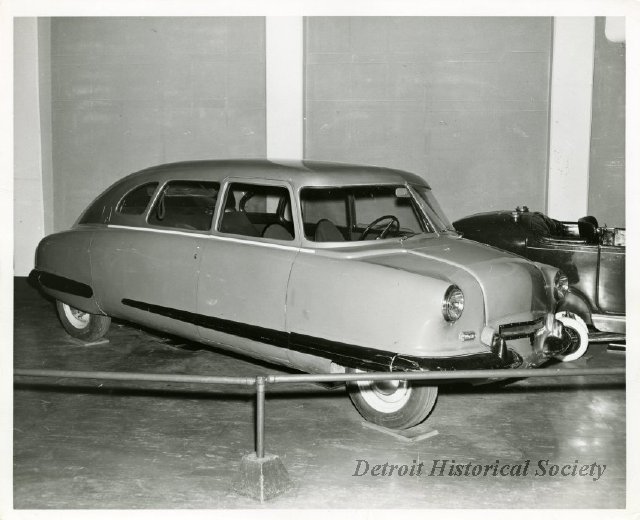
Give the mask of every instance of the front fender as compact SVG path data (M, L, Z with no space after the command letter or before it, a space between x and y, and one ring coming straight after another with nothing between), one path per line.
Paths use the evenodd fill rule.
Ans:
M446 322L442 314L442 299L452 281L441 275L428 276L406 269L407 265L396 261L400 257L417 264L424 263L420 258L405 254L351 259L329 254L299 254L290 274L286 313L288 332L322 341L339 342L366 348L419 356L435 356L454 353L469 354L482 349L478 341L462 342L459 338L460 331L474 330L478 337L483 326L482 295L464 288L466 303L462 317L455 323Z
M587 325L592 325L591 311L588 304L585 296L579 291L574 288L570 288L568 294L557 304L556 312L567 311L573 312L582 318Z
M549 308L553 308L555 304L554 288L555 284L555 277L559 270L559 269L553 266L535 261L531 263L533 263L540 271L543 274L545 282L545 288L550 306Z

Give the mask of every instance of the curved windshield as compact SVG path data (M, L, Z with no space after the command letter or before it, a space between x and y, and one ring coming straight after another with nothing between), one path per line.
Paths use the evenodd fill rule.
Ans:
M425 212L431 222L435 227L436 231L441 232L451 231L456 232L453 226L449 221L432 192L431 189L425 186L411 185L411 188L416 192L419 197L419 201L422 208Z
M406 186L394 185L373 185L369 186L334 187L312 187L301 189L301 205L306 239L318 242L333 242L389 239L412 236L424 232L434 232L433 228L420 209L419 204Z

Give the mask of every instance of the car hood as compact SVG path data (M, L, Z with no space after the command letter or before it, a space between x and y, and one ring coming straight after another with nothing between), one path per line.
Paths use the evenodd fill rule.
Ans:
M524 320L531 319L531 314L539 315L551 310L549 283L540 269L533 263L523 258L492 247L456 237L443 235L439 237L429 238L420 238L404 241L402 249L388 250L381 249L370 257L360 260L438 278L459 285L464 291L473 290L470 285L477 284L483 293L487 323L510 317L515 320Z

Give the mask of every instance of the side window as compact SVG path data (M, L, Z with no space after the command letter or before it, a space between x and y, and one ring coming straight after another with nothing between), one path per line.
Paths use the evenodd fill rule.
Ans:
M349 205L347 192L339 188L304 188L301 193L302 214L306 238L315 241L343 241L349 236L348 225L348 209Z
M173 181L166 184L157 199L148 219L149 224L170 228L205 231L210 229L219 189L219 183L199 181Z
M144 213L150 201L153 194L158 186L158 182L153 182L142 185L128 192L121 200L118 205L116 210L118 213L130 215L140 215Z
M295 235L290 213L291 203L289 192L286 187L239 183L231 183L227 191L224 207L225 209L219 224L219 232L254 237L261 237L279 240L293 240Z

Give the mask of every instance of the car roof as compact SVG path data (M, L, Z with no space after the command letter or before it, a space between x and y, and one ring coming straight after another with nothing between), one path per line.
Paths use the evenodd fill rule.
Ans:
M179 162L157 165L132 174L122 180L129 186L156 180L163 181L170 179L222 181L226 178L251 179L265 179L290 182L297 188L308 186L342 186L364 184L403 184L407 182L429 187L426 181L418 175L396 169L382 167L323 161L299 160L235 159L233 160L204 160Z

